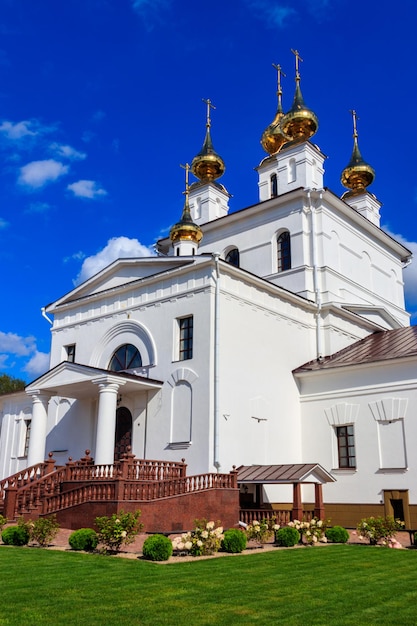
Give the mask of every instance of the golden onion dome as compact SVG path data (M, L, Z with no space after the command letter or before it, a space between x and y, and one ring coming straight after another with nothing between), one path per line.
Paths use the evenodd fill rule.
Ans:
M183 166L186 171L186 179L185 200L183 209L180 221L173 225L170 231L170 238L172 243L175 243L179 241L192 241L197 244L201 241L203 234L201 228L193 222L189 205L189 192L188 175L190 167L187 162L187 164Z
M191 171L199 180L205 183L213 181L222 176L226 168L223 160L215 151L213 147L210 130L211 125L210 114L210 108L215 108L212 104L210 100L203 100L207 105L206 134L202 149L194 158L191 165Z
M296 75L295 79L296 83L295 95L291 109L284 115L281 121L281 128L283 133L293 141L305 141L311 138L317 132L319 124L318 119L314 112L305 105L300 86L300 76L298 64L302 60L299 55L298 51L292 50L296 58Z
M279 151L284 144L290 139L283 134L281 126L281 121L284 116L282 105L282 101L281 74L283 74L280 65L273 64L273 67L277 70L278 76L278 87L277 91L278 103L276 114L272 122L264 131L261 138L261 144L263 148L268 154L273 155L279 152Z
M356 111L352 111L354 131L353 135L354 141L353 151L350 161L346 167L342 172L341 179L341 183L350 190L349 194L356 194L364 192L369 185L374 181L375 175L374 169L367 163L363 159L358 146L358 136L356 123L357 121L357 116Z

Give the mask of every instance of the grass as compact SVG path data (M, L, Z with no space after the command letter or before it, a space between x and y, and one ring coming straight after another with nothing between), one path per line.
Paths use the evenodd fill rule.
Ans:
M288 625L307 626L313 625L334 626L344 625L369 626L387 624L415 625L417 621L416 584L417 550L393 550L368 546L337 545L291 550L278 550L249 555L162 565L144 561L30 548L0 547L0 626L71 626L85 624L90 626L147 625L211 625L222 626L258 624L263 626L272 622Z

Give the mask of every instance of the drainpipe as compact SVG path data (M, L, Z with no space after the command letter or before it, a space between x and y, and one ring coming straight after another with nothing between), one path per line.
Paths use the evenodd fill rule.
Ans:
M41 309L41 313L44 318L52 325L53 325L53 320L50 320L52 319L48 317L45 311L45 307L42 307Z
M218 473L220 469L219 452L219 324L220 302L220 277L219 264L220 254L216 253L212 255L215 263L215 290L214 325L214 408L214 423L213 427L214 443L214 461L213 463Z
M311 216L311 237L312 255L313 277L313 285L315 296L315 301L317 308L315 315L316 321L316 344L317 360L321 360L323 357L321 320L322 300L321 290L319 285L317 253L316 230L316 208L312 201L311 194L311 190L307 190L307 199L309 204L309 208ZM322 201L322 192L320 189L319 194L319 201Z

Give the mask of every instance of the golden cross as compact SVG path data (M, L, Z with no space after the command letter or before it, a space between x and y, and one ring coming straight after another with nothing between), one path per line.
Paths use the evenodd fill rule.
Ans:
M184 169L185 171L185 192L182 192L186 195L188 195L189 191L189 176L190 166L187 162L185 165L180 164L180 167Z
M278 94L282 94L281 81L281 76L282 76L286 77L285 73L282 70L281 66L278 64L276 64L272 63L272 65L277 71L277 80L278 90Z
M301 58L299 53L298 50L291 49L291 52L295 55L296 63L296 78L299 78L299 63L300 61L303 62L303 59Z
M210 112L210 108L212 109L216 109L216 108L212 103L210 99L202 99L202 100L207 106L207 116L206 125L209 127L211 125Z
M358 137L357 128L357 120L359 119L357 115L356 110L350 110L351 115L352 113L353 123L353 128L354 132L353 134L354 138L356 138Z

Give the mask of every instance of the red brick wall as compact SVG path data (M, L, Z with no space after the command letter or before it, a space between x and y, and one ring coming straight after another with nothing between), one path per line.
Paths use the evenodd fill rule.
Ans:
M204 518L218 522L226 528L234 527L239 522L239 493L237 489L211 489L211 490L196 492L149 502L135 502L129 501L119 502L95 502L85 503L57 513L57 520L61 527L75 530L84 527L94 527L95 517L114 514L117 510L130 512L141 509L141 521L144 525L144 532L158 532L171 533L194 529L194 520Z

